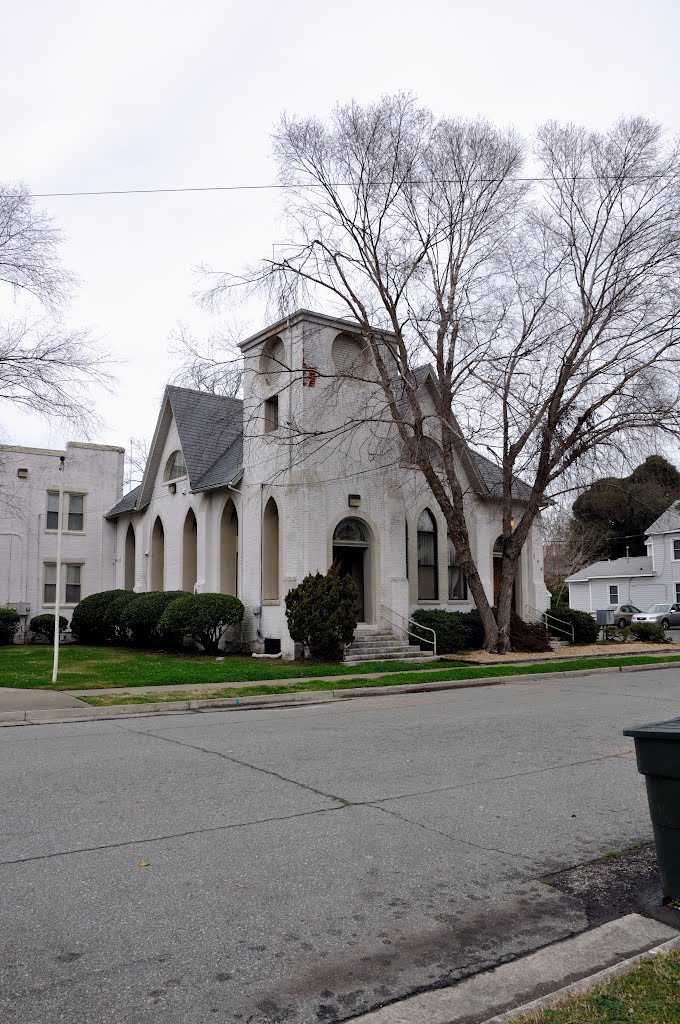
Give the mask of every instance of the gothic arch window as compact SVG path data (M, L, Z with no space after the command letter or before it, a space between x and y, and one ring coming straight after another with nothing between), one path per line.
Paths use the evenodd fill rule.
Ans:
M280 529L278 508L275 499L271 496L265 506L262 525L262 599L266 601L274 601L279 600Z
M166 482L186 476L187 472L186 466L183 454L181 450L175 450L169 457L166 463L164 474L164 481Z
M164 568L165 560L165 544L163 523L160 517L156 517L152 531L151 552L151 591L164 591L165 572Z
M238 597L239 526L238 515L233 501L229 499L224 508L220 523L220 589L222 593Z
M131 522L126 530L124 553L124 589L128 591L133 591L135 583L136 540L135 539L135 531Z
M465 577L462 570L454 544L450 536L448 538L448 596L449 600L467 600L467 587Z
M184 522L182 538L182 589L190 593L194 592L197 579L197 521L193 509L189 509Z
M422 511L418 520L417 529L418 575L418 600L438 600L437 569L437 531L435 519L431 511L427 508Z

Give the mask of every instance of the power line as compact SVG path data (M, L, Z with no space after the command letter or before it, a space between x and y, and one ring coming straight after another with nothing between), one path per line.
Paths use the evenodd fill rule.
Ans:
M87 190L41 193L29 193L31 198L102 197L109 196L198 193L280 190L288 188L331 188L356 187L358 182L309 182L302 185L281 183L146 188ZM446 179L426 181L406 180L399 184L420 185L430 183L442 185L463 184L469 185L497 183L505 179L498 177L472 179L467 181L463 179ZM535 183L544 183L556 180L549 176L529 176L527 177L508 177L508 182ZM660 173L630 177L627 182L638 182L660 180L677 176ZM581 175L577 176L565 176L561 180L569 182L584 181L599 181L603 179L593 175ZM398 184L394 182L370 182L369 185L376 187ZM21 198L20 194L8 194L6 198Z

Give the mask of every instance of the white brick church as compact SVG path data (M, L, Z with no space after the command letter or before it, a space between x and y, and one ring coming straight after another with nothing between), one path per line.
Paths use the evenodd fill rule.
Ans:
M324 572L338 560L354 578L359 592L361 629L400 632L415 608L468 609L472 606L445 523L420 472L410 466L394 424L389 422L372 378L370 361L353 324L307 311L300 311L241 343L245 365L242 401L170 386L166 390L142 483L107 512L106 519L115 533L114 586L137 590L220 591L238 596L246 607L242 640L253 651L281 649L285 658L293 655L293 644L286 628L284 595L309 573ZM495 596L497 541L501 532L500 475L494 464L469 448L462 452L460 470L468 482L466 514L479 571L491 600ZM523 552L514 596L518 613L528 616L547 607L540 526L535 525ZM425 366L416 372L422 400L427 405L431 371ZM523 485L517 480L517 513L521 513Z

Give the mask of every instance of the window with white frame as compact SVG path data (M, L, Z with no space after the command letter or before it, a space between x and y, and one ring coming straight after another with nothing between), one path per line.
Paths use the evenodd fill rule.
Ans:
M67 496L68 502L68 509L67 528L69 532L82 532L84 529L84 495L80 494L69 493Z
M65 520L62 524L62 528L69 532L84 532L84 514L85 496L81 494L66 492L63 499L64 505ZM47 491L47 511L46 526L47 530L57 530L59 523L59 491Z
M609 603L616 606L619 602L619 590L618 585L609 585Z
M46 528L49 530L58 530L59 505L59 491L47 491L47 515Z
M676 582L674 586L675 586L675 601L676 603L680 603L680 583Z
M73 605L78 604L81 598L81 578L82 568L81 564L62 563L60 604ZM56 601L56 568L56 563L45 563L44 568L43 605L54 605Z
M674 560L680 560L680 539L673 540L673 556Z

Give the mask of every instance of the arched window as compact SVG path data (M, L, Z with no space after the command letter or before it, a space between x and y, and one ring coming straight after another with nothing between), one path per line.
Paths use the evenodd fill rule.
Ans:
M369 365L370 350L360 336L346 332L342 332L336 336L332 344L331 353L334 366L337 374L344 377L355 377L361 379L365 378Z
M438 596L437 575L437 533L435 521L430 509L424 509L419 518L417 526L418 576L418 600L437 600Z
M136 553L135 532L132 523L130 523L126 532L124 555L124 589L128 591L133 591L135 583L135 559Z
M334 544L349 544L356 543L364 545L368 544L368 539L365 528L361 521L354 518L346 518L339 523L335 529L333 536L333 540Z
M279 562L280 558L279 547L279 515L277 505L273 497L270 497L265 507L262 526L262 599L272 601L279 600Z
M197 576L197 523L194 511L190 509L184 521L182 544L182 589L190 593L194 592Z
M467 600L467 587L465 577L459 562L456 550L450 535L448 538L448 596L449 600Z
M151 591L164 591L164 529L160 517L157 517L152 531L151 554Z
M167 482L187 475L187 471L182 450L176 450L171 454L166 463L164 474L164 481Z
M239 546L239 532L238 515L233 501L229 499L226 504L222 514L220 526L220 589L222 593L238 597L238 568Z
M265 378L267 384L271 385L282 384L284 380L283 375L289 372L286 359L286 350L283 340L277 335L267 340L262 350L260 361L260 372Z

